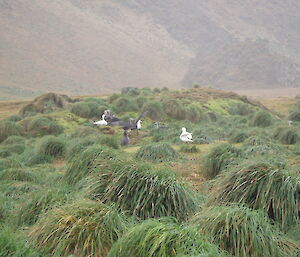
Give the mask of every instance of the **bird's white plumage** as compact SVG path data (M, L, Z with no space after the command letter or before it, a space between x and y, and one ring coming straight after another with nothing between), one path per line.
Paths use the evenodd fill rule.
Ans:
M138 120L136 125L138 130L140 130L142 126L141 125L142 121L140 120Z
M102 120L96 121L93 122L94 125L102 126L106 126L108 124L106 120L105 122L105 114L102 115Z
M187 132L186 130L187 129L183 127L182 130L182 132L180 136L180 140L184 142L193 142L192 137L192 133Z

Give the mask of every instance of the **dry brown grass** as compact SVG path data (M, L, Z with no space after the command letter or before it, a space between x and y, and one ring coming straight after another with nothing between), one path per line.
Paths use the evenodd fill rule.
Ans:
M7 101L0 101L0 120L4 119L14 114L18 114L19 110L24 106L30 102L29 100L11 100Z

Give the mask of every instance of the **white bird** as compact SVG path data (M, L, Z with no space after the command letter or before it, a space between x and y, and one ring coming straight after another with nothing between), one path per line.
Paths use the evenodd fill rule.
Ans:
M93 124L99 126L106 126L108 124L106 120L103 118L105 118L105 114L102 115L102 120L97 121L93 121Z
M142 128L141 123L143 122L140 120L138 120L136 124L136 128L139 130Z
M289 120L288 121L288 126L290 127L292 125L293 121Z
M183 127L182 130L182 132L180 136L180 140L184 142L193 142L192 137L192 133L187 132L185 127Z

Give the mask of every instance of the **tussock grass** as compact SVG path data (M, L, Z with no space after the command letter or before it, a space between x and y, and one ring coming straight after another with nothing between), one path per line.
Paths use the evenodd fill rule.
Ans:
M95 128L87 126L80 126L76 128L74 132L73 132L71 136L74 137L82 138L88 136L95 135L99 134L99 131Z
M171 145L167 143L154 143L156 144L151 144L141 147L137 152L135 156L136 159L146 160L159 162L170 161L174 161L179 159L179 156L175 149L173 149Z
M288 118L293 121L300 121L300 110L296 110L292 111L289 115Z
M296 129L294 129L287 127L280 127L278 128L277 128L273 136L274 138L275 139L279 141L280 143L285 144L291 145L292 144L296 144L300 139L299 135L298 134Z
M2 144L3 145L19 144L25 144L25 138L21 136L17 136L13 135L15 136L10 136L3 141Z
M245 141L249 136L246 132L237 132L237 133L233 135L229 138L229 142L232 143L240 143Z
M2 142L10 136L15 135L20 136L24 134L24 130L22 126L14 122L8 121L0 121L0 143Z
M184 145L180 147L180 152L191 153L196 153L200 151L195 145L191 146L187 145Z
M16 115L12 115L6 118L5 120L15 122L17 122L23 119L22 118L20 115L14 114Z
M292 256L295 252L297 248L295 243L288 239L269 223L267 219L262 212L252 210L246 207L234 205L230 205L228 206L215 206L204 208L201 212L194 216L192 222L199 227L199 230L212 238L214 243L235 256L242 257L263 257L267 256L278 257L283 257Z
M118 98L113 102L113 107L115 108L118 113L123 112L133 112L138 111L138 107L136 103L134 98L126 96L127 97L123 96Z
M28 130L28 134L35 137L36 136L53 135L57 135L63 132L63 128L59 125L50 119L46 117L36 117L29 122L27 132Z
M102 195L102 199L109 202L113 202L123 209L142 219L153 218L157 218L165 216L172 216L180 220L185 220L191 214L197 210L197 200L194 192L189 188L187 184L177 178L173 171L168 169L162 169L158 170L154 169L148 164L133 164L122 167L118 167L118 169L110 173L105 173L97 178L92 186L94 195Z
M127 233L114 244L107 257L125 257L123 256L138 257L144 256L159 257L192 256L199 256L214 257L218 256L223 257L228 256L224 253L221 253L216 245L209 243L205 237L197 231L194 227L177 224L174 220L168 219L154 220L150 219L129 229Z
M78 116L85 118L89 118L91 113L91 110L89 104L86 102L78 102L73 104L72 105L70 111L72 113Z
M71 159L66 172L65 177L69 183L73 184L77 182L86 176L94 172L101 172L106 170L110 166L111 162L120 160L121 158L118 157L118 153L114 150L110 148L103 146L92 145L77 155L76 155Z
M4 158L0 159L0 171L2 171L9 168L18 168L22 167L22 165L19 160L13 157L7 157L9 158Z
M186 118L186 111L184 107L178 100L174 99L170 99L168 100L167 100L163 103L163 107L166 114L172 118L179 120L182 120Z
M130 223L125 215L117 211L113 206L109 206L95 201L91 201L87 199L83 199L83 200L54 209L43 216L33 228L30 234L31 237L34 241L44 252L53 254L59 256L66 256L72 254L79 256L106 256L111 246L116 240L120 238L127 229Z
M40 189L40 186L34 183L26 181L5 180L0 180L0 192L5 196L10 198L10 200L25 200L27 196L27 194L33 191Z
M16 168L8 168L10 169L6 169L0 173L0 180L10 180L23 181L34 182L38 181L38 177L35 173L31 171L26 169Z
M300 205L299 193L300 187L299 176L296 175L267 163L255 161L248 163L244 163L236 169L221 176L218 181L217 186L212 194L214 199L219 202L233 202L244 203L255 209L262 209L268 214L270 218L278 222L281 229L285 231L292 225L297 223L299 220L299 203Z
M193 103L189 105L185 108L185 118L190 121L194 123L195 123L199 122L203 120L207 120L208 118L203 111L200 106L194 103Z
M11 257L42 257L42 255L30 245L28 243L24 237L22 237L21 233L17 231L13 231L12 229L7 226L0 226L0 256Z
M25 165L29 166L33 166L39 164L43 164L51 162L53 159L53 157L47 154L38 152L32 152L32 154L24 161Z
M148 111L147 116L153 120L158 121L162 119L162 115L164 114L162 106L160 102L152 100L153 101L149 101L144 104L143 107L142 111Z
M11 156L13 153L18 154L19 154L23 153L25 149L25 145L23 144L12 144L10 145L6 145L0 146L0 153L1 153L0 155L3 157Z
M227 143L225 143L214 147L204 158L204 174L209 178L213 178L217 176L221 171L228 168L228 165L232 165L237 158L240 157L241 154L239 150L233 146Z
M256 113L255 114L250 122L251 127L252 126L261 127L267 127L271 125L272 125L273 121L271 114L267 112L263 111L260 111Z
M233 104L235 105L230 106L228 112L232 115L241 115L243 116L251 114L253 112L249 105L244 103L236 103L238 104Z
M64 140L60 138L51 135L49 136L43 137L40 141L38 146L37 148L37 152L40 154L49 155L47 156L56 157L61 157L64 155L66 147L66 144Z
M15 215L17 225L33 225L38 219L39 215L50 210L56 205L65 203L69 198L69 192L68 188L56 189L43 189L32 193L28 196L28 200L23 203L18 209Z

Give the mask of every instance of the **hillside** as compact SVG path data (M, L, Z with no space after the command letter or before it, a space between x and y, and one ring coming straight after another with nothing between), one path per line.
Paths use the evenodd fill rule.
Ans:
M9 1L5 0L0 2L1 41L0 56L0 91L2 99L23 96L32 96L44 92L54 91L74 95L114 92L124 86L145 87L162 87L177 88L181 86L190 87L195 84L225 89L273 88L300 87L300 41L299 22L300 2L296 0L279 1L275 0L233 2L222 0L213 0L204 2L191 0L141 1L134 0L124 1L119 0L107 1L56 0L52 1L24 0Z
M281 99L275 104L275 98L264 101L270 109L235 93L211 88L196 88L176 90L167 89L131 88L122 92L103 96L73 98L55 93L44 94L30 101L0 101L0 256L45 257L57 256L134 257L164 257L193 256L244 257L249 256L296 257L300 249L299 226L300 136L300 99ZM131 129L122 127L139 115L139 119ZM95 123L102 115L104 123ZM8 108L10 113L2 113L3 108Z

